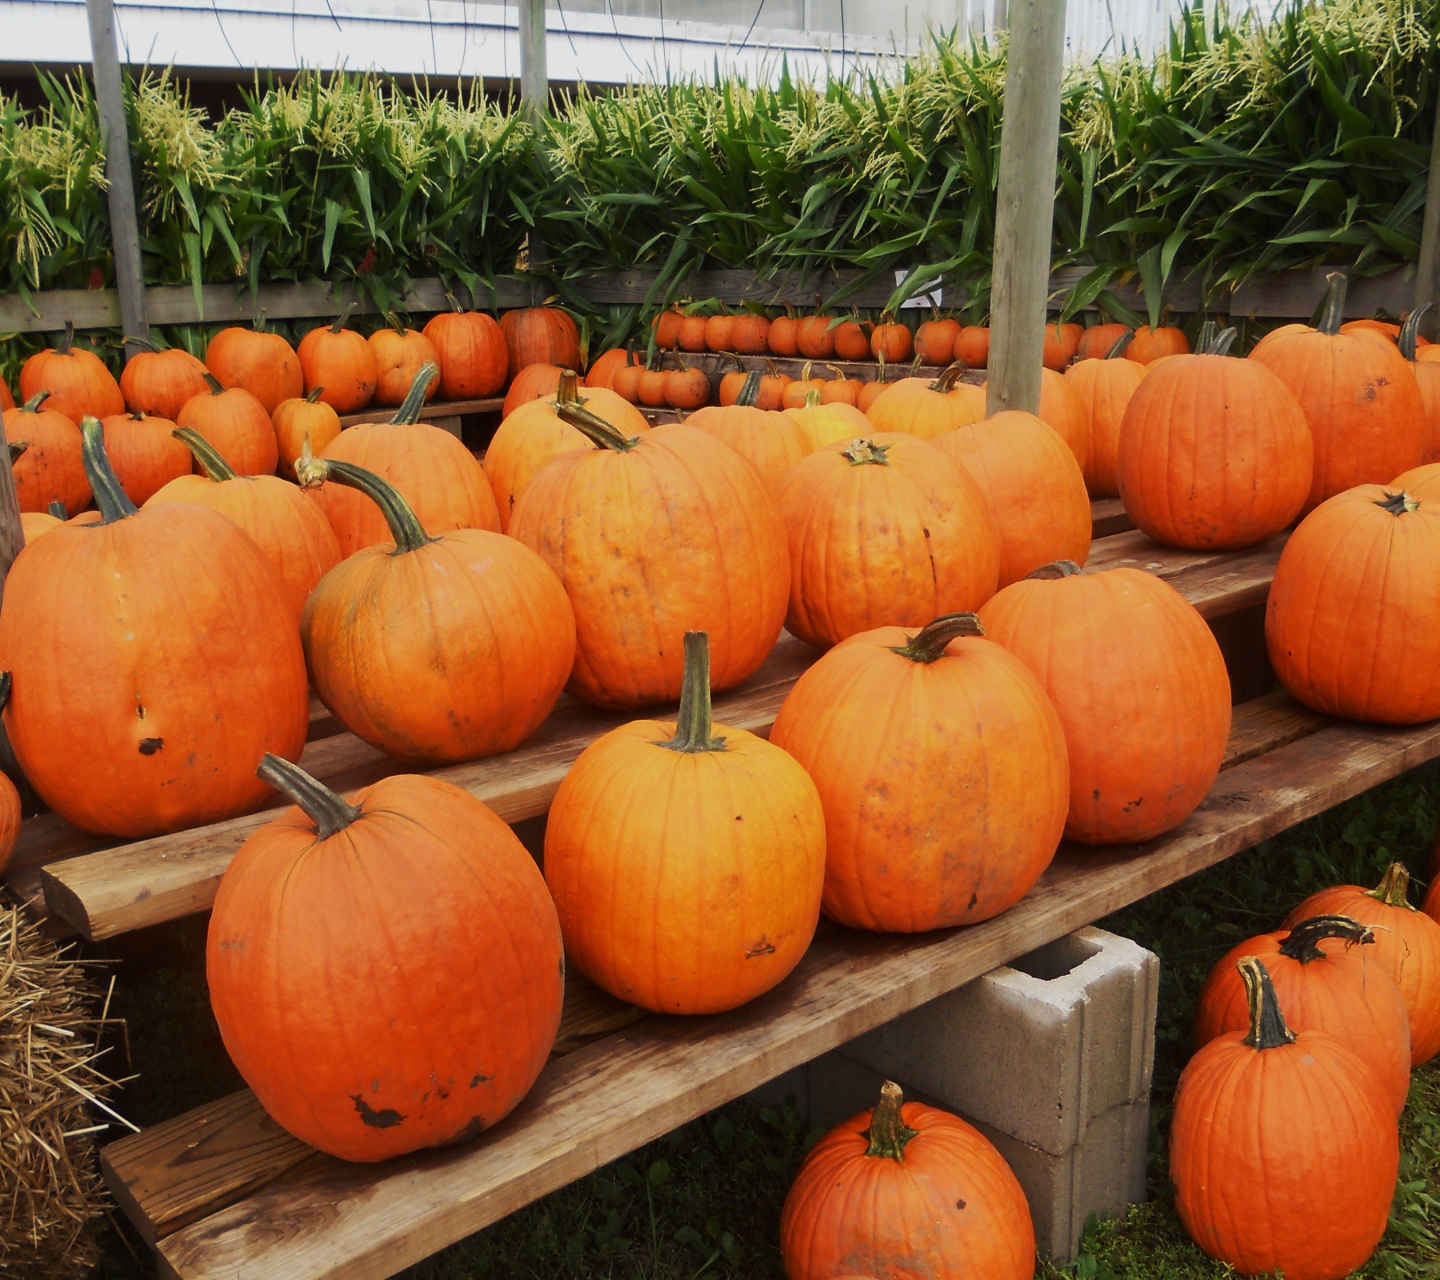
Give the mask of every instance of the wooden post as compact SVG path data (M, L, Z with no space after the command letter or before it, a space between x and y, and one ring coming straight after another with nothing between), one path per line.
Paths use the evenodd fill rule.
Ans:
M1065 0L1010 0L1008 15L1010 38L1005 87L992 292L992 342L986 411L991 414L1010 409L1038 412L1054 212L1065 23Z
M534 126L548 108L549 99L546 36L546 13L545 0L519 0L519 19L522 110L527 120Z
M1440 297L1440 83L1436 83L1436 114L1416 282L1415 306L1419 306L1426 302L1432 303L1432 311L1423 319L1422 328L1428 337L1434 339L1440 332Z
M105 144L110 221L123 333L128 338L148 339L138 220L125 114L113 0L86 0L92 45L92 61L98 107ZM127 346L127 359L138 349Z

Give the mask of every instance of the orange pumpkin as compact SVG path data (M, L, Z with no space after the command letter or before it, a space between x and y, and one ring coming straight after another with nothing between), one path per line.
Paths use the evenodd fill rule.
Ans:
M1003 590L979 610L988 635L1024 662L1051 698L1064 725L1070 765L1070 804L1066 838L1085 844L1140 843L1173 828L1190 815L1209 791L1223 761L1231 724L1231 691L1223 656L1208 626L1188 601L1162 579L1129 567L1084 575L1074 564L1057 564Z
M793 758L764 739L740 729L712 723L707 638L702 631L684 637L685 666L677 723L638 720L612 730L587 747L563 779L549 813L545 839L544 872L559 915L567 953L580 971L620 999L656 1012L699 1015L732 1009L768 991L790 974L807 949L818 922L826 856L825 823L816 786Z
M768 335L771 322L766 316L747 313L734 316L732 320L731 339L733 350L741 354L758 355L765 353L768 348Z
M1363 485L1330 498L1302 521L1282 550L1268 598L1265 625L1268 654L1277 677L1294 698L1325 714L1387 724L1419 723L1440 716L1440 633L1434 622L1434 583L1440 579L1440 499L1425 499L1377 485Z
M309 331L300 341L297 352L303 375L305 393L328 405L337 415L355 412L369 404L375 393L379 372L376 350L362 335L345 327L349 312L348 308L332 324L319 326ZM288 398L284 403L301 398L297 395Z
M603 706L636 707L671 699L679 695L683 662L681 639L686 630L708 631L716 689L733 687L757 670L776 642L784 619L789 573L784 527L755 467L706 431L687 425L664 426L632 438L583 408L562 405L559 416L589 437L595 449L562 455L536 475L514 508L509 533L539 553L561 575L575 611L578 643L570 693Z
M730 407L704 407L687 419L688 425L704 430L720 439L755 465L772 496L776 494L785 475L816 447L808 430L788 412L765 411L755 407L761 376L757 370L747 375L745 384L736 403Z
M341 422L334 408L323 400L323 385L311 389L305 397L282 401L273 414L273 426L276 435L280 466L284 474L292 474L294 465L308 446L312 452L323 452L341 432Z
M926 365L945 367L958 357L954 353L956 341L961 331L961 325L953 318L943 318L937 315L919 325L913 337L913 349Z
M1045 368L1057 371L1063 370L1076 356L1083 333L1083 327L1076 323L1056 323L1045 326L1042 353L1042 361Z
M767 335L767 346L771 354L782 357L793 357L799 354L798 339L798 331L799 321L787 309L786 313L772 319Z
M823 803L827 843L823 911L848 927L891 932L918 932L987 920L1010 907L1028 892L1053 858L1064 826L1068 792L1064 731L1053 706L1025 665L987 639L974 614L943 615L920 628L883 627L855 635L831 649L799 678L778 712L769 740L795 757L815 782Z
M129 360L122 372L119 383L126 408L132 413L148 413L163 419L173 419L189 398L206 390L204 363L179 346L162 351L151 342L132 339L127 344L141 348ZM117 415L99 415L103 420Z
M1440 363L1417 359L1419 335L1418 327L1432 305L1427 302L1413 311L1400 331L1397 348L1409 363L1419 388L1424 418L1424 431L1422 439L1422 464L1440 461Z
M374 396L376 404L389 407L403 403L420 369L428 364L439 365L439 356L433 344L421 331L408 329L397 321L395 327L377 330L367 339L376 359L377 378ZM425 397L427 401L434 398L439 385L438 378L430 384Z
M269 1114L294 1137L344 1160L371 1161L471 1139L507 1115L533 1084L553 1047L563 1000L564 963L558 922L539 871L511 829L474 795L434 777L392 775L343 799L298 769L267 755L259 774L297 804L254 833L237 854L219 886L207 939L206 974L216 1020L230 1057ZM336 1052L336 1027L345 1028L346 1052Z
M640 381L646 371L645 366L635 360L634 353L629 353L630 361L614 373L611 389L630 405L638 403Z
M1065 369L1063 376L1074 393L1089 444L1084 476L1088 492L1093 499L1119 497L1118 450L1123 416L1131 398L1146 376L1144 367L1123 358L1079 361Z
M0 773L0 875L5 872L13 855L18 839L22 823L22 809L20 796L14 784L7 775Z
M8 386L5 382L3 378L0 378L0 412L15 408L15 403Z
M49 392L49 411L62 414L76 424L86 413L101 418L124 412L125 404L119 384L101 359L91 351L74 346L74 325L67 321L63 335L54 348L48 348L29 357L22 366L19 378L19 400L23 405L42 391Z
M254 762L268 750L296 759L306 742L310 697L294 614L286 604L274 569L248 535L216 512L187 503L136 511L106 461L101 423L88 417L83 423L84 461L99 509L99 525L63 526L34 541L16 560L6 581L6 608L0 611L0 668L14 677L3 719L20 766L45 802L71 824L98 834L138 838L220 820L253 809L269 792L253 774Z
M1028 1202L1014 1174L989 1140L958 1116L916 1103L904 1103L899 1085L886 1081L878 1105L830 1131L807 1156L784 1203L780 1231L782 1256L788 1280L830 1280L858 1267L879 1276L922 1277L933 1280L1030 1280L1035 1268L1035 1237Z
M238 475L274 474L279 458L278 440L273 424L265 407L253 394L239 386L224 388L214 374L205 374L209 390L186 401L176 421L178 426L192 428L208 442Z
M21 407L3 411L4 435L11 445L13 471L21 512L46 512L53 501L62 503L68 515L73 515L89 504L91 497L91 487L82 458L81 432L69 417L48 407L49 392L41 390L29 397Z
M1362 331L1372 332L1384 337L1393 342L1398 342L1402 326L1389 322L1382 321L1377 318L1363 318L1346 322L1340 325L1339 331L1343 333Z
M705 352L706 348L706 334L707 316L682 312L678 316L676 327L675 349L695 353Z
M66 523L63 518L49 512L23 512L20 517L24 545Z
M662 312L653 318L651 324L652 332L656 348L663 350L672 348L677 344L680 315L677 309L673 308Z
M434 349L440 368L438 395L444 401L459 401L492 397L504 387L509 374L509 355L504 336L496 320L485 312L461 310L452 298L452 312L435 314L424 327L423 333Z
M618 372L630 363L632 354L628 348L615 348L601 354L591 365L586 375L584 382L587 387L597 387L607 390L614 390L613 382Z
M864 384L861 380L847 377L838 365L827 366L835 376L823 382L819 390L819 399L822 404L843 403L853 407L857 407ZM805 405L809 403L807 394Z
M927 440L932 440L968 423L982 420L986 413L985 396L983 389L960 381L966 369L957 362L950 365L935 379L909 377L888 386L864 412L878 432L902 432Z
M304 376L298 355L283 336L264 330L264 310L256 315L252 328L232 327L222 330L208 344L204 363L223 388L242 388L260 402L268 416L282 400L304 395Z
M812 376L812 365L808 360L802 367L800 377L790 381L785 385L781 397L780 409L803 408L807 402L808 394L813 390L818 395L822 393L825 383L823 379Z
M665 406L668 381L668 372L659 366L643 368L638 381L638 402L650 408L659 408Z
M880 323L872 328L870 345L871 353L877 357L883 352L888 362L901 363L909 361L914 353L914 342L911 330L902 323Z
M1089 424L1080 400L1071 383L1060 373L1044 368L1041 372L1041 386L1038 416L1058 432L1070 448L1083 472L1089 464L1091 444L1088 428Z
M816 314L803 318L797 326L796 343L800 355L810 360L830 360L836 358L836 329L831 327L831 317L824 314Z
M569 675L575 652L574 614L559 579L538 556L514 540L484 529L456 529L431 538L399 491L370 471L333 460L311 459L300 463L301 484L340 484L363 492L384 514L392 540L364 548L324 574L305 605L301 633L315 692L347 730L391 756L422 764L450 763L510 751L531 736L550 713Z
M547 364L579 370L582 366L579 331L575 321L562 309L551 307L509 310L501 315L499 323L508 351L508 367L512 377L517 376L530 365Z
M678 368L665 372L663 403L686 414L700 409L708 402L710 391L710 381L704 370L696 366L687 365L682 357L676 356Z
M842 321L832 329L835 358L847 361L862 361L872 358L871 338L867 331L868 326L856 319Z
M963 326L956 337L953 350L953 359L962 363L970 368L985 368L988 364L990 340L990 329L986 326Z
M733 350L732 335L734 318L727 313L721 312L706 318L705 327L705 339L706 347L709 351L717 353Z
M1136 332L1133 340L1124 354L1129 360L1142 365L1147 365L1170 355L1190 353L1190 345L1183 331L1175 327L1163 326L1152 329L1148 326L1141 326Z
M882 359L877 362L877 370L875 379L864 384L855 405L861 412L867 414L879 397L894 384L890 377L886 362Z
M1122 340L1134 337L1129 326L1122 323L1101 323L1084 329L1076 349L1076 360L1080 361L1106 358Z
M784 392L793 379L778 372L773 361L769 361L770 373L762 375L759 389L756 396L756 407L768 411L778 411L783 408Z
M142 505L155 493L175 478L191 475L193 459L190 451L174 435L176 423L166 418L139 413L111 416L102 422L105 448L112 467L125 492L133 503Z
M506 394L502 410L502 418L507 417L521 405L530 401L554 395L558 388L562 370L559 366L548 364L533 364L516 373Z
M845 402L824 402L823 394L808 396L804 408L784 410L785 414L805 428L811 440L810 452L840 441L849 441L873 434L873 427L869 419L857 408Z

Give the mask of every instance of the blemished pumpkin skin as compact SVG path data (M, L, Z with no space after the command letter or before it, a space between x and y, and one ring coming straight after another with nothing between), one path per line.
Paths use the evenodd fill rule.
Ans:
M967 423L981 420L985 415L985 395L982 389L960 380L965 371L964 366L954 362L936 378L905 378L886 387L864 411L876 432L901 432L926 440L932 440Z
M69 823L98 834L139 838L220 820L254 809L269 792L252 771L265 751L298 759L309 728L309 693L295 617L286 605L276 572L253 541L230 520L207 508L181 504L136 511L105 461L101 424L87 417L83 427L86 466L99 508L99 524L63 525L38 539L17 558L6 581L7 608L0 612L0 667L14 678L3 720L20 765L40 796Z
M374 397L375 403L387 407L398 406L403 403L420 369L428 364L439 366L439 355L433 343L419 330L408 329L403 327L376 330L367 340L375 355L377 375ZM439 383L437 379L430 384L425 396L426 402L435 398Z
M222 330L208 343L204 363L223 388L242 388L260 402L268 416L284 399L299 397L305 393L304 376L298 355L282 335L263 330L264 311L257 314L253 328L233 327Z
M784 620L789 582L789 563L784 526L756 467L710 433L687 424L663 426L631 439L582 407L561 406L560 415L589 438L595 449L561 455L536 475L514 509L508 533L538 553L560 576L576 614L577 654L568 690L573 696L601 706L640 707L675 699L682 688L684 632L703 629L709 636L713 688L732 688L757 670L776 643Z
M919 626L939 614L976 608L995 592L1001 564L1000 532L981 488L964 468L929 441L890 432L830 445L805 458L786 475L776 499L789 544L790 591L786 627L803 641L823 648L880 625Z
M1286 326L1267 335L1248 357L1268 368L1284 382L1303 409L1315 443L1312 485L1303 510L1308 512L1332 496L1362 484L1377 484L1421 462L1426 433L1424 406L1414 373L1393 342L1370 331L1338 333L1345 297L1345 276L1335 273L1318 329L1300 325Z
M769 740L795 757L815 781L824 807L827 849L823 913L852 928L908 933L975 923L998 915L1023 897L1051 862L1064 828L1069 792L1064 732L1057 714L1032 674L1013 656L985 638L975 615L960 613L939 617L920 629L883 627L850 637L826 653L798 679L778 713Z
M1125 411L1118 448L1118 488L1126 512L1137 527L1162 544L1196 550L1234 550L1254 545L1286 529L1299 515L1309 496L1313 476L1314 444L1304 411L1281 379L1262 364L1227 355L1236 331L1229 328L1211 342L1202 337L1201 354L1175 355L1155 365L1134 392Z
M697 366L689 365L677 355L678 369L666 371L664 378L664 403L686 415L703 408L709 399L710 387L708 375Z
M662 1014L706 1014L730 1010L770 990L790 974L808 947L818 922L826 855L824 816L816 787L798 763L779 748L746 731L712 723L705 634L691 631L684 637L685 675L676 723L637 720L608 732L586 749L561 781L546 827L544 868L571 961L586 977L621 999Z
M865 326L857 320L846 320L835 326L832 331L834 340L834 354L837 359L849 361L860 361L877 358L872 351L870 339Z
M682 312L678 317L676 324L674 349L695 353L703 352L707 349L705 340L707 317L701 314L689 314Z
M766 316L755 314L741 314L733 317L731 331L732 349L739 354L752 355L763 355L768 350L768 335L771 322Z
M554 396L524 404L501 423L486 451L482 464L498 509L501 532L508 532L514 506L539 471L558 455L592 447L584 435L557 416L558 403L578 404L600 414L627 434L641 435L650 429L650 423L640 411L611 390L587 387L582 396L574 372L564 371Z
M505 386L509 371L509 353L503 334L496 319L483 312L459 310L458 305L450 312L437 314L428 321L422 331L435 350L440 368L437 397L446 402L492 397Z
M988 635L1027 665L1053 702L1064 725L1069 754L1070 804L1065 836L1084 844L1138 843L1176 827L1192 813L1213 785L1224 756L1231 725L1231 690L1223 656L1211 631L1194 607L1170 585L1146 572L1125 567L1086 575L1071 563L1048 566L999 593L979 610Z
M1091 505L1079 466L1061 436L1036 416L1017 411L1006 411L938 437L934 445L963 466L980 487L998 526L1001 554L998 588L1004 587L1057 560L1069 560L1083 566L1090 550L1092 523Z
M1119 340L1132 333L1129 326L1121 323L1102 323L1084 329L1076 349L1076 362L1092 359L1104 359Z
M1300 702L1325 714L1384 724L1415 724L1440 716L1440 632L1433 623L1440 604L1440 501L1379 485L1362 485L1331 498L1309 514L1289 537L1277 564L1266 608L1265 631L1270 662L1283 687Z
M631 352L626 348L615 348L601 354L591 365L585 376L584 385L588 388L600 388L614 391L613 383L616 373L630 362Z
M12 463L20 510L24 512L45 512L55 500L64 505L67 515L73 515L88 505L91 499L91 488L82 459L82 442L80 430L68 415L49 409L49 392L40 391L28 398L21 407L3 411L4 435L14 449L22 444L27 446Z
M181 441L175 438L176 423L166 418L138 412L113 416L103 421L104 443L112 468L130 500L137 505L142 505L165 485L179 477L191 475L193 457Z
M831 327L832 317L823 313L802 318L797 325L796 340L799 354L810 360L824 361L836 359L836 329Z
M279 455L279 467L282 474L291 476L295 464L307 447L314 453L322 453L341 432L342 425L335 409L323 400L324 386L313 387L303 398L295 398L281 402L272 416Z
M1170 1141L1170 1168L1181 1223L1200 1248L1248 1276L1278 1272L1288 1280L1340 1280L1365 1263L1384 1234L1399 1167L1398 1134L1393 1112L1382 1086L1368 1066L1339 1042L1320 1030L1289 1030L1262 961L1250 956L1240 962L1250 1001L1250 1031L1224 1033L1196 1053L1182 1074L1175 1098Z
M260 773L299 803L254 833L242 846L220 884L208 932L206 970L213 1010L229 1055L270 1116L295 1137L343 1160L372 1161L471 1139L507 1115L534 1083L554 1043L563 1001L564 963L558 923L540 872L511 829L476 796L434 777L391 775L343 800L293 766L267 756Z
M870 343L871 353L876 356L883 352L887 360L896 363L909 361L914 353L914 337L908 326L900 323L881 323L872 328Z
M633 359L632 361L615 372L611 388L620 398L631 404L637 404L639 400L639 390L640 382L646 371L645 365ZM722 378L722 394L721 403L724 403L724 381Z
M1088 492L1095 499L1119 497L1118 455L1121 426L1126 408L1145 377L1145 367L1123 358L1078 361L1065 370L1063 376L1074 393L1089 434L1089 449L1083 473Z
M1403 1112L1410 1088L1411 1050L1408 1015L1402 995L1380 963L1368 963L1364 953L1376 940L1373 930L1345 916L1319 916L1298 922L1292 929L1263 934L1236 945L1213 968L1201 992L1196 1011L1194 1042L1197 1050L1225 1032L1245 1032L1249 1025L1248 1000L1237 962L1249 955L1261 959L1270 975L1292 1030L1316 1030L1330 1034L1376 1071L1397 1117Z
M953 349L953 359L962 363L971 368L986 368L988 363L990 340L990 330L988 326L971 325L962 327L956 337Z
M508 365L511 376L517 376L530 365L547 364L579 370L582 366L579 331L575 322L568 313L558 308L544 307L518 309L504 312L498 321L508 349Z
M283 585L283 595L297 624L311 590L341 559L339 544L322 510L293 484L274 475L238 476L201 436L187 429L177 430L176 437L194 457L202 475L182 475L163 486L144 505L147 509L171 503L197 503L222 513L249 535L275 569Z
M904 1100L900 1087L887 1080L878 1106L832 1129L805 1158L784 1204L780 1232L782 1256L788 1280L829 1280L855 1268L899 1280L1030 1280L1035 1268L1035 1238L1029 1206L1016 1177L992 1144L976 1128L948 1112Z
M22 810L20 796L14 784L7 775L0 773L0 875L6 870L13 855L22 824Z
M823 394L812 399L808 396L804 408L784 410L786 416L799 423L808 433L811 443L809 453L839 441L849 441L872 434L874 429L869 419L856 407L844 402L824 403Z
M428 364L416 376L410 395L388 423L359 424L342 431L320 456L371 470L399 490L432 537L463 527L501 531L500 517L489 481L478 459L454 436L443 429L416 422L426 390L437 374L436 365ZM385 516L371 499L346 486L322 484L314 493L339 542L342 555L348 557L363 548L391 540Z
M502 421L523 404L530 401L554 395L558 388L562 369L558 366L546 363L537 363L527 367L515 374L510 387L507 391L502 409Z
M253 394L239 386L224 388L214 374L206 374L207 391L188 400L175 420L178 426L191 428L204 438L238 475L274 474L279 460L278 439L268 411Z
M331 324L315 327L302 338L297 351L303 374L304 392L307 397L318 392L318 400L328 405L338 415L356 412L368 405L374 396L379 373L376 351L363 335L345 327L348 311Z
M1125 352L1125 358L1144 366L1170 355L1190 353L1189 341L1181 329L1170 326L1164 326L1153 329L1149 326L1141 326L1135 333L1134 339Z
M772 497L777 496L781 483L790 470L816 448L811 432L793 416L793 411L782 412L759 410L754 404L761 376L757 370L748 374L737 403L728 407L713 406L700 409L687 419L687 424L708 432L724 442L755 466Z
M458 529L430 538L399 491L369 471L322 459L308 459L297 468L302 484L352 485L383 510L391 540L364 548L328 571L309 595L300 626L308 665L317 695L350 732L393 757L420 764L450 763L507 752L526 740L549 715L569 676L575 652L574 616L563 586L547 565L519 542L487 529Z
M1346 915L1373 929L1376 939L1372 961L1390 975L1404 1000L1410 1020L1412 1066L1421 1066L1440 1053L1440 923L1411 906L1408 899L1409 874L1404 864L1396 862L1388 868L1379 885L1371 891L1355 885L1334 887L1312 894L1287 915L1284 926L1291 927L1314 915Z
M1042 362L1045 368L1061 372L1076 356L1084 330L1082 326L1074 322L1058 323L1045 325L1042 353Z
M1406 319L1397 336L1398 349L1409 364L1420 391L1424 420L1424 431L1422 441L1422 465L1440 461L1440 365L1432 361L1418 359L1419 325L1432 308L1428 302L1416 308Z
M29 357L22 366L19 377L18 401L22 405L44 390L49 393L48 409L66 416L76 424L87 414L102 418L124 412L125 404L119 384L101 359L91 351L74 346L74 326L67 321L63 336L54 348L48 348Z
M921 357L923 364L944 367L960 358L954 354L956 341L961 331L961 324L953 318L938 316L919 325L914 334L913 343L914 352Z
M160 349L148 341L138 343L132 339L129 344L142 347L129 360L122 372L119 383L127 411L131 413L145 413L172 420L189 398L206 390L204 363L182 348ZM118 415L105 415L103 421Z

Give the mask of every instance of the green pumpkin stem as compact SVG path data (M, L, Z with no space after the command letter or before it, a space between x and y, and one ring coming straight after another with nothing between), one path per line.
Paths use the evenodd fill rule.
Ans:
M1254 957L1245 957L1238 962L1238 967L1245 985L1250 1018L1250 1029L1242 1043L1258 1050L1272 1049L1296 1042L1296 1036L1287 1026L1268 972L1262 962Z
M810 388L806 394L806 398L804 407L807 409L814 409L820 407L822 402L820 392L814 388Z
M265 322L266 312L265 308L260 308L252 321L252 331L257 332L265 332Z
M137 514L137 508L125 492L116 476L105 449L102 424L92 416L86 415L81 421L82 441L82 462L93 492L96 505L102 514L101 524L110 524Z
M1418 306L1405 317L1397 341L1401 354L1409 361L1413 363L1416 359L1420 325L1433 305L1428 301Z
M928 623L915 634L905 646L893 647L892 651L915 662L927 664L939 659L953 640L963 637L983 637L985 633L978 615L970 612L957 612L940 616Z
M361 807L351 804L295 764L277 755L267 752L256 772L261 779L291 800L315 823L319 840L326 840L344 830L363 815Z
M394 415L390 420L390 424L405 425L413 425L418 422L429 388L439 374L439 367L434 361L424 363L418 371L404 399Z
M75 337L75 327L73 321L66 320L62 336L54 348L56 354L68 355L73 348Z
M1026 579L1041 580L1056 580L1067 577L1082 574L1083 570L1079 564L1071 560L1059 560L1040 567L1026 575Z
M185 444L207 478L215 482L221 482L236 479L236 474L228 463L212 444L191 427L181 427L171 432L173 437Z
M64 504L57 499L50 502L47 509L48 513L53 517L59 520L64 521L68 519L68 512Z
M1195 348L1196 354L1207 353L1213 344L1220 327L1214 320L1207 319L1202 322Z
M1348 287L1348 277L1342 272L1337 271L1327 275L1328 287L1323 304L1319 321L1316 327L1319 332L1329 335L1337 334L1343 321Z
M969 368L963 361L956 360L945 368L930 385L930 390L945 393L951 392ZM883 379L883 362L881 368Z
M1207 322L1197 343L1195 354L1227 356L1238 337L1238 329L1234 327L1220 328L1212 322Z
M659 744L669 749L685 753L706 753L726 750L725 739L712 733L712 700L710 684L710 657L707 631L687 631L684 636L684 661L681 692L675 733L672 738Z
M25 401L21 407L22 412L29 413L37 413L46 399L50 397L52 393L48 390L42 389Z
M903 1093L899 1085L887 1079L882 1086L880 1099L873 1112L867 1136L868 1142L866 1157L884 1158L903 1163L905 1146L919 1135L919 1131L910 1128L903 1123Z
M122 340L122 345L134 347L143 353L159 353L160 349L157 344L147 338L124 336Z
M315 387L304 396L305 403L316 404L325 390L323 384Z
M1326 953L1317 945L1320 941L1328 939L1342 939L1349 945L1375 943L1374 933L1368 927L1347 916L1331 914L1312 917L1302 921L1292 928L1279 945L1280 953L1291 959L1304 964L1325 958Z
M762 379L762 374L756 370L748 372L735 402L737 406L754 407L757 399Z
M1122 357L1129 346L1134 339L1135 335L1134 331L1128 330L1119 337L1107 352L1105 358L1114 359Z
M397 488L372 471L344 461L313 456L307 437L300 456L294 464L296 476L302 488L312 488L329 481L355 489L370 498L380 509L396 547L396 554L415 551L436 539L429 536L411 506Z
M580 393L579 375L573 370L563 369L560 374L555 400L557 408L560 403L582 405L586 402Z
M1380 883L1374 890L1368 891L1367 895L1388 906L1410 910L1416 910L1409 901L1408 892L1410 878L1408 870L1404 863L1392 862L1387 869Z
M890 446L877 444L873 440L857 439L840 452L852 465L888 465L887 453Z
M30 447L30 441L16 441L8 442L8 448L11 463L13 467Z
M221 395L226 389L219 381L215 375L207 370L202 373L202 377L209 388L212 395Z
M1419 505L1419 500L1413 498L1406 491L1394 492L1387 491L1382 499L1375 500L1375 504L1393 515L1398 516L1415 511Z
M608 448L618 452L625 452L636 446L638 438L628 438L618 429L592 411L579 404L569 404L557 402L555 408L557 416L566 424L574 427L599 448Z

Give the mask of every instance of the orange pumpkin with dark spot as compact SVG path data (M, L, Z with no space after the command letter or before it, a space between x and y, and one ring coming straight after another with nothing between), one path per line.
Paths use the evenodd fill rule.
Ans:
M205 391L205 364L180 346L163 350L148 341L138 343L132 339L128 345L138 345L141 349L131 357L122 372L119 383L126 407L132 413L144 413L173 420L188 399ZM118 415L98 415L104 420Z
M91 487L82 458L81 431L69 417L48 407L49 392L41 391L31 396L21 407L3 411L4 434L11 446L13 471L21 512L44 512L57 500L71 516L84 508L91 500ZM15 452L22 444L26 448L16 457Z
M956 341L961 331L961 326L956 319L937 316L919 325L914 335L913 344L914 353L919 356L924 364L945 367L959 357L954 354Z
M420 369L429 364L439 365L439 356L434 346L422 331L409 329L398 323L393 327L378 330L370 335L368 342L375 355L377 375L374 399L380 406L393 407L403 403ZM425 397L427 402L435 397L439 383L438 378L430 384Z
M491 397L504 387L509 374L509 355L503 332L495 319L484 312L460 310L455 303L453 311L436 314L424 325L423 333L434 348L440 369L437 397L446 401L461 401Z
M363 409L373 399L379 375L376 349L361 334L345 327L348 310L329 325L321 325L311 330L301 339L297 351L303 374L305 395L314 395L338 414L348 414ZM300 398L297 394L283 402Z

